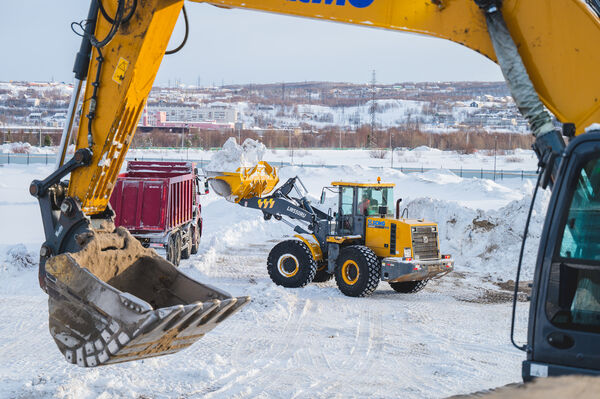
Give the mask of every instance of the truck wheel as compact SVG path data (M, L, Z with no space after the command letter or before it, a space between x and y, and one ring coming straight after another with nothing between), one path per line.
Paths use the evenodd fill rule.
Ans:
M170 235L167 246L167 260L173 264L173 265L178 266L180 262L181 258L181 237L178 231Z
M308 247L302 242L298 240L287 240L279 243L270 251L267 262L267 269L270 277L275 284L285 287L292 288L297 288L302 287L313 281L316 273L317 265Z
M389 282L389 284L396 292L403 293L415 293L422 290L426 285L429 280L418 280L420 281L398 282Z
M335 278L338 287L343 294L353 297L360 297L369 296L378 286L381 276L381 263L373 251L367 247L358 245L354 245L343 248L337 261L337 266L335 272Z
M198 228L192 225L191 230L192 233L191 238L191 248L190 250L191 254L197 254L198 252L199 245L200 239L198 231Z
M182 248L181 252L181 259L189 259L190 255L191 244L192 238L191 231L191 227L190 227L187 232L188 239L187 242L187 247L185 248ZM183 239L182 241L182 247L183 247Z
M328 273L327 268L328 265L326 261L318 263L316 273L314 279L313 277L313 282L317 283L329 281L333 276L333 274Z

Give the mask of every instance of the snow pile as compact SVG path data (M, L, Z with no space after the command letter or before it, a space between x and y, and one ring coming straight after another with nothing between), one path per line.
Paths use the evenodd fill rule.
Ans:
M593 123L584 129L586 133L598 130L600 130L600 123Z
M38 266L38 262L34 253L27 250L24 244L19 244L8 247L3 258L0 263L0 271L17 271L31 269Z
M230 137L219 151L214 154L210 162L204 169L208 171L219 171L234 172L240 167L248 167L256 165L263 157L266 151L266 147L261 143L252 139L246 139L242 145L238 145L235 137Z
M443 253L450 253L456 261L456 270L475 274L495 280L505 280L514 279L526 220L532 196L528 195L519 200L515 200L500 208L490 210L472 209L450 201L428 198L418 198L408 203L409 217L435 221L438 223L440 244ZM532 215L527 242L524 254L522 279L532 279L536 256L550 193L542 190L538 196Z
M22 154L31 153L43 153L44 151L40 148L32 145L26 142L16 142L14 143L8 143L0 145L0 151L4 153L24 153Z

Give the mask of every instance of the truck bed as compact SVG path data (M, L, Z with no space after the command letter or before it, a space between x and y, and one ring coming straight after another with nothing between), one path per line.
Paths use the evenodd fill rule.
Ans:
M126 228L133 233L155 233L166 232L191 220L193 216L194 200L194 164L190 162L171 162L129 161L126 173L120 174L110 200L111 205L116 212L115 224Z

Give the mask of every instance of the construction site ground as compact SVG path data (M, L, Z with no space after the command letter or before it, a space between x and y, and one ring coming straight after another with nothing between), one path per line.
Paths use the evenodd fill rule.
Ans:
M213 194L203 197L204 232L198 255L181 262L181 270L192 277L237 295L251 295L251 303L187 350L175 355L87 370L66 363L48 333L47 296L37 286L37 253L44 236L37 203L27 192L29 181L50 174L51 167L34 165L6 165L0 169L0 303L0 397L15 398L263 398L329 398L333 397L406 398L436 398L479 391L520 381L520 367L525 355L511 346L509 336L513 282L524 223L533 187L532 180L506 179L500 183L476 178L462 178L444 170L406 175L399 171L351 166L339 168L284 167L280 178L300 175L316 202L322 187L334 180L382 180L396 183L395 196L403 198L411 217L425 217L439 223L442 252L455 256L456 272L429 284L418 294L398 294L383 282L370 298L352 298L341 295L333 280L299 289L285 289L271 283L264 262L271 247L293 233L285 224L262 219L261 213L232 204ZM530 280L548 194L542 193L533 217L530 240L526 250L524 280ZM524 292L517 307L517 340L524 342L528 307ZM329 199L324 208L335 205Z

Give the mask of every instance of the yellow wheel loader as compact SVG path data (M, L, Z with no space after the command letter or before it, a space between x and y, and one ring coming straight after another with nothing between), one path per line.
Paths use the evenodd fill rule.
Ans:
M184 3L180 0L91 0L87 19L74 25L83 39L74 65L75 83L54 174L31 184L30 193L39 199L46 239L40 251L40 285L49 295L50 332L66 359L85 367L171 353L185 348L248 301L246 297L236 298L192 280L151 252L145 250L124 230L111 225L112 214L108 202L163 56L182 49L167 50L167 44ZM600 133L591 124L600 122L598 66L600 62L600 0L259 0L193 0L225 8L243 8L422 34L458 42L499 64L519 110L527 120L536 139L534 147L540 161L540 186L553 188L535 269L527 345L514 345L528 353L522 368L524 380L542 376L578 373L600 374L600 282L599 216L600 171ZM428 266L411 245L412 260L402 252L410 245L396 241L396 254L386 254L394 240L381 239L395 224L397 237L405 230L434 228L434 224L392 221L384 211L376 215L352 214L354 224L360 218L383 221L383 228L365 225L362 236L346 225L343 209L330 217L304 204L291 204L283 210L296 215L309 226L297 229L316 264L316 271L303 277L300 285L311 278L325 279L341 263L338 281L347 286L364 287L347 291L367 295L376 282L364 283L361 265L374 265L374 257L383 258L382 273L389 267ZM295 275L297 254L288 249L272 265L282 276ZM82 116L76 131L76 152L71 160L65 160L77 114ZM263 209L272 205L258 196L255 206ZM412 287L395 285L401 291L417 290L421 282ZM329 254L329 244L336 244L341 254ZM255 181L256 195L269 188ZM556 129L549 110L562 125L562 131ZM566 146L562 136L571 138L582 133ZM326 237L325 242L313 241L313 237ZM85 90L79 110L79 100L85 82ZM357 193L352 206L358 206L358 185ZM183 7L187 35L188 21ZM60 181L70 174L68 183Z
M213 176L209 181L215 191L244 207L261 210L266 221L273 218L289 223L297 234L294 239L279 242L270 252L267 262L267 269L272 281L281 286L293 288L302 287L312 282L326 281L334 275L338 287L345 295L357 297L368 296L376 289L380 281L387 281L396 292L413 293L422 289L430 279L440 277L452 271L454 262L451 256L440 252L437 224L421 219L408 219L407 208L400 216L400 199L396 203L394 216L393 184L380 182L368 183L333 182L331 187L323 187L321 200L323 204L327 192L336 192L338 208L334 213L331 209L326 213L311 205L306 195L306 189L299 177L290 178L269 196L269 188L274 187L278 180L275 169L264 162L253 168L241 168L235 173L206 172ZM240 196L224 195L227 193L248 193ZM300 222L295 225L286 219ZM267 176L263 171L272 171Z

